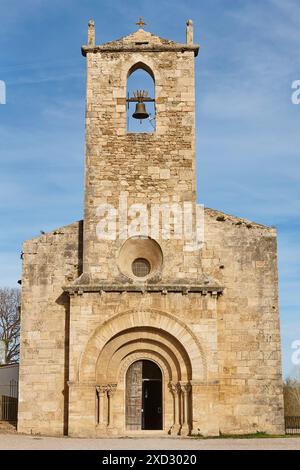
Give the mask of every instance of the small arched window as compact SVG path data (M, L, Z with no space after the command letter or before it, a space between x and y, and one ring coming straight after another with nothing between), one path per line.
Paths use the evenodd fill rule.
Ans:
M155 82L152 70L146 65L142 63L137 63L128 71L127 86L127 103L126 101L127 111L126 115L127 121L127 132L133 133L144 132L150 133L155 131Z

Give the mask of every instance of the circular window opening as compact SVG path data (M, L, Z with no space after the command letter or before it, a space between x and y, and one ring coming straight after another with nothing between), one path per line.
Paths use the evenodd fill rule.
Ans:
M150 264L147 259L142 258L138 258L134 260L132 264L132 270L133 274L137 277L145 277L150 274L151 268Z

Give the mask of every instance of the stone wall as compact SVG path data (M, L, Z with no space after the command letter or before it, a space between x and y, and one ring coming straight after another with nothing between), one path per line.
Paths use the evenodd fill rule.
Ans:
M216 278L225 289L218 302L218 344L220 395L220 431L224 433L243 433L261 431L276 433L283 433L283 408L281 366L281 351L279 317L276 230L241 219L226 215L207 208L206 213L205 236L206 246L201 255L201 262L204 269Z
M44 433L50 435L61 435L66 428L68 391L66 381L68 376L69 308L69 298L62 290L62 285L75 280L81 272L82 254L82 223L78 222L25 242L23 246L22 302L21 313L21 343L19 393L19 409L18 428L19 432L32 433Z

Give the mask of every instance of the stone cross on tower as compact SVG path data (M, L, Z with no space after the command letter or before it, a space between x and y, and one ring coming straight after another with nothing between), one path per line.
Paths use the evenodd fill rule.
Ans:
M140 27L141 30L143 26L143 25L147 25L147 23L143 22L142 17L141 18L140 16L139 21L140 22L134 23Z

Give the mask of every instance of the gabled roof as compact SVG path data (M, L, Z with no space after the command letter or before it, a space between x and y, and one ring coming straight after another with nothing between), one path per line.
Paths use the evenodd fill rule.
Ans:
M176 42L171 40L165 39L155 35L142 29L140 29L135 32L116 40L99 45L82 46L82 53L85 57L88 52L98 53L99 52L141 51L149 51L153 52L158 51L182 52L187 51L193 51L196 57L200 46L194 44L190 45Z
M137 45L137 43L146 42L151 45L164 45L175 46L180 44L173 41L162 38L153 34L142 29L140 29L135 32L116 40L109 42L103 44L103 46L116 46Z

